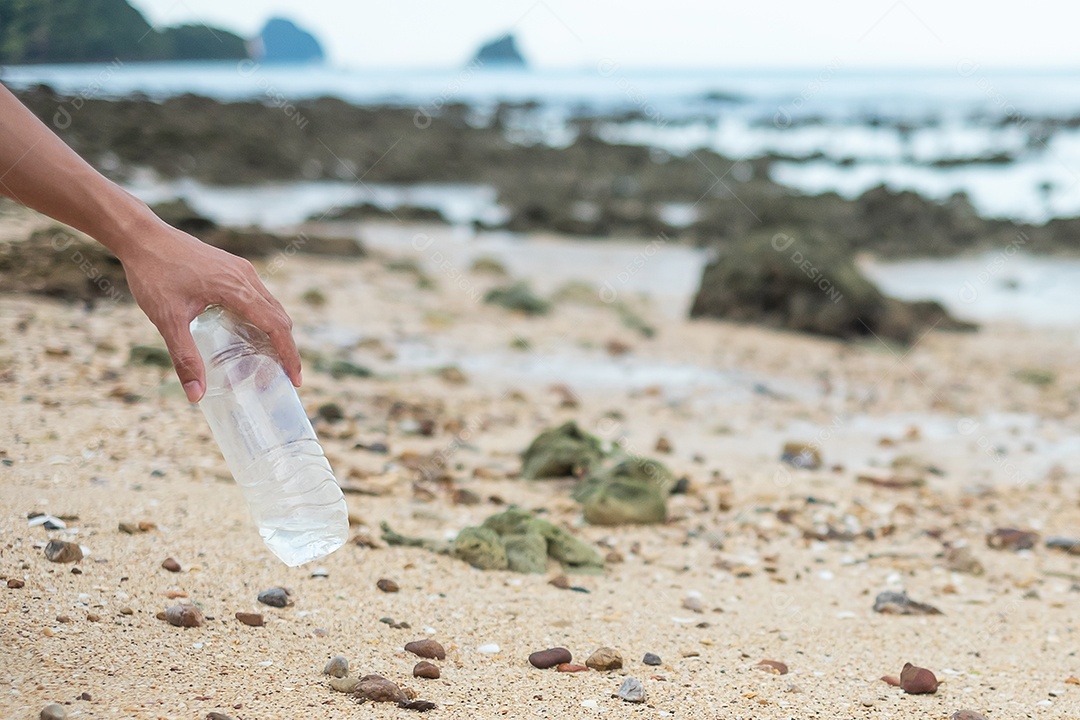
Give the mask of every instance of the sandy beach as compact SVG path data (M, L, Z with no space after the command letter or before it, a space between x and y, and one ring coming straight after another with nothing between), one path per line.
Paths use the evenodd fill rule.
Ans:
M337 694L320 671L332 655L346 655L356 676L376 673L414 689L440 717L945 718L964 708L995 717L1076 718L1080 700L1077 615L1080 557L1043 546L1042 537L1080 535L1075 436L1079 389L1074 332L991 325L974 334L930 333L909 350L870 341L848 344L721 322L680 320L678 292L663 301L628 292L628 301L658 332L650 339L627 327L613 306L585 293L559 302L547 317L528 318L477 300L502 279L470 271L466 262L384 244L362 260L294 256L260 263L269 286L291 311L307 362L301 396L312 417L334 402L344 419L315 421L361 538L314 565L287 569L263 546L198 408L188 405L171 370L128 364L129 348L160 341L135 305L105 302L88 309L30 296L0 297L0 396L4 405L0 508L0 715L30 719L49 701L64 704L70 718L202 718L215 711L237 718L401 717L411 711ZM688 483L686 493L672 496L667 524L597 528L583 523L568 480L519 480L520 453L539 432L568 420L630 452L660 459ZM570 576L581 593L548 584L560 571L554 563L545 576L476 570L457 558L380 542L380 521L405 534L447 539L511 504L535 511L593 545L609 559L603 576ZM616 648L625 660L621 671L564 673L530 667L527 655L555 645L568 647L579 664L601 645ZM414 679L406 642L426 637L437 639L448 651L438 680ZM942 684L935 695L910 695L880 680L908 663L931 669ZM941 615L897 616L873 611L877 594L890 589L937 607ZM797 469L778 461L785 441L810 442L825 458L820 470ZM1036 531L1041 539L1028 550L990 549L986 535L1003 526ZM208 618L202 628L175 628L154 616L179 601L196 603ZM344 357L375 372L372 378L334 378L315 369L315 357ZM42 549L50 537L75 541L89 552L77 565L49 562ZM902 456L919 477L912 487L874 486ZM942 553L967 544L984 573L959 572ZM294 605L279 609L257 603L257 593L277 585L291 589ZM647 702L633 705L614 696L626 676L643 682ZM27 526L34 512L64 518L66 531ZM438 476L409 469L433 455L448 461ZM263 613L265 627L249 627L233 618L237 611ZM605 281L582 262L579 279L599 289ZM780 676L755 666L762 660L782 661L790 671ZM35 221L7 218L5 231L17 236ZM121 533L120 524L153 523L148 532ZM413 257L422 270L402 272L401 257ZM380 578L394 579L401 591L381 592ZM167 556L179 561L179 574L161 568ZM641 663L647 651L661 656L659 667ZM672 452L655 450L662 436Z

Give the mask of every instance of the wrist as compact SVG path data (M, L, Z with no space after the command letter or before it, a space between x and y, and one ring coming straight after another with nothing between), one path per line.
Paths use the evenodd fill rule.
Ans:
M120 259L123 264L137 256L153 251L153 246L162 235L163 223L146 204L115 184L111 184L110 192L105 193L98 213L94 216L97 220L96 227L87 228L88 233Z

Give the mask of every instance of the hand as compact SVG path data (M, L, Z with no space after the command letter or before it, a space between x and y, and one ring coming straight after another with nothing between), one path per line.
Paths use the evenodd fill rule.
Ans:
M200 400L206 389L205 368L189 328L191 321L209 305L222 304L268 334L288 376L297 388L301 383L301 361L291 334L292 322L281 305L264 286L250 262L204 243L189 235L158 221L147 232L151 235L130 246L120 259L124 266L129 286L136 301L164 338L178 376L190 403Z

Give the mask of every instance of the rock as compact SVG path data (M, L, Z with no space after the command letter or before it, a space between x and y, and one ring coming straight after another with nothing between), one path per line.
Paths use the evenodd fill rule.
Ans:
M398 707L404 709L412 710L420 712L426 712L434 709L437 707L436 703L430 701L419 699L399 701L397 702Z
M328 423L335 423L345 419L345 414L341 407L336 403L325 403L317 408L316 413L318 418Z
M380 675L367 675L359 679L354 691L357 695L365 699L376 702L393 702L408 701L407 696L397 684Z
M509 569L521 572L543 572L546 567L545 555L560 563L565 571L571 572L592 573L602 571L603 561L592 547L574 537L564 529L519 508L512 507L505 511L488 517L482 527L495 531L505 543Z
M181 571L181 567L178 561L171 557L168 557L162 562L161 567L172 573L177 573Z
M259 33L255 45L255 59L265 63L321 63L324 58L324 52L319 42L314 35L287 19L279 17L270 17Z
M900 680L896 676L888 675L884 675L879 679L883 682L892 686L896 687L900 687Z
M531 316L546 315L550 310L550 303L536 296L527 283L522 281L507 286L497 287L490 290L484 295L484 303L497 305L506 309L519 312Z
M982 714L971 710L957 710L950 716L950 720L988 720L988 718Z
M592 473L574 489L573 496L581 504L584 517L590 524L608 526L630 524L652 524L665 522L667 517L667 497L674 482L674 476L664 465L654 460L638 457L630 457L607 469Z
M338 692L347 693L352 693L356 692L360 679L349 676L338 677L331 675L329 680L329 684L332 689Z
M493 655L499 653L501 649L497 643L486 643L477 647L477 651L482 654L486 654Z
M261 627L265 625L263 615L259 613L245 612L238 611L233 615L237 620L243 624L255 627Z
M557 672L570 673L587 672L589 668L583 665L572 663L561 663L555 667Z
M385 593L395 593L399 592L400 588L397 582L388 578L382 578L377 581L376 585L378 589Z
M1048 537L1045 541L1046 548L1061 550L1072 555L1080 555L1080 540L1066 537Z
M441 674L439 667L432 663L426 660L422 660L415 665L412 672L413 676L429 679L438 679Z
M599 465L603 458L603 453L599 439L583 431L571 420L558 427L546 430L539 434L522 455L522 477L526 479L534 479L575 476L586 472Z
M646 692L641 682L635 678L631 677L627 677L618 689L618 695L623 701L634 703L644 703L646 698Z
M323 669L323 674L338 678L343 678L349 675L349 663L347 658L341 655L336 655L327 662Z
M67 713L63 706L56 703L52 703L43 707L39 715L40 720L65 720L67 717Z
M333 379L339 379L347 377L368 378L375 376L373 371L367 367L357 364L345 359L335 359L328 362L320 358L315 361L314 368L316 371L329 373Z
M910 663L906 663L900 675L900 687L909 694L934 694L938 687L938 682L934 673L927 669L915 666Z
M440 378L450 384L459 385L468 383L468 377L459 367L450 365L440 368L437 372Z
M506 278L509 274L504 264L496 258L491 256L479 256L473 260L470 266L470 272L477 274L483 274Z
M137 345L130 348L129 353L128 364L149 367L156 367L170 370L173 366L171 358L166 348L154 345ZM120 531L135 534L127 527L129 523L121 523Z
M665 436L662 435L658 437L655 446L655 451L661 453L669 454L673 452L673 447L669 439Z
M817 470L822 466L822 459L819 449L814 445L796 442L786 442L783 447L780 460L799 469Z
M965 545L960 547L948 546L944 549L943 558L947 569L954 572L958 572L978 576L984 574L984 568L982 564L974 555L970 547Z
M884 591L876 597L873 609L876 612L884 614L907 615L938 615L942 614L940 610L933 606L911 600L905 592Z
M164 615L167 622L174 626L191 628L192 627L202 627L205 623L205 619L201 609L194 605L185 603L168 607L165 611Z
M118 523L118 530L123 533L132 535L146 533L156 528L155 524L151 522L142 521L137 523L127 522L122 522Z
M644 656L642 660L643 664L651 666L658 666L662 664L662 661L660 657L654 653L648 652Z
M103 247L83 236L76 236L57 225L34 231L26 241L0 242L0 290L4 293L32 294L70 302L82 302L90 305L105 300L127 302L131 297L122 266L115 256Z
M54 539L49 541L44 550L45 557L51 562L62 563L67 563L76 562L83 559L83 553L81 548L78 544Z
M1031 549L1038 543L1039 533L1012 528L998 528L987 535L986 542L989 548L1015 551Z
M615 649L608 647L602 647L595 650L586 661L586 666L598 671L609 671L619 669L623 667L623 659L620 653Z
M233 717L223 713L215 712L209 712L206 716L204 720L234 720Z
M512 67L524 67L527 63L517 47L515 36L509 32L499 37L483 44L478 50L470 64L477 66Z
M572 658L570 651L563 647L556 647L550 649L534 652L529 655L528 660L534 667L541 669L547 669L560 664L566 664L571 662Z
M788 672L788 667L784 662L773 660L761 660L755 667L756 669L778 675L786 675Z
M508 562L505 545L497 533L489 528L483 527L466 527L461 530L456 537L453 544L453 555L475 567L482 570L503 570L508 569Z
M557 588L565 590L571 588L571 583L569 579L566 575L560 575L551 579L548 583L549 584Z
M704 607L701 598L696 595L689 595L683 599L682 604L683 608L699 614L704 612Z
M438 642L429 638L409 642L403 647L406 651L423 658L444 660L446 656L445 648Z
M259 602L272 607L281 608L287 607L293 603L290 597L291 593L288 589L280 587L275 587L263 591L258 594L257 599Z
M21 579L15 578L8 579L6 584L8 588L13 589L22 589L25 585L25 581Z

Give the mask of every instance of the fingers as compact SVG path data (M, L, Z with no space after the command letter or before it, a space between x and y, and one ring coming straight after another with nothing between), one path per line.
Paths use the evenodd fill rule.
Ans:
M238 296L241 301L239 306L233 308L257 327L267 334L282 363L283 368L295 387L299 387L301 383L301 359L292 336L292 321L282 306L268 291L256 275L249 279L249 287Z
M205 391L205 371L202 359L189 330L187 325L179 325L162 330L162 334L171 357L175 370L189 401L193 403L198 402L202 397Z

